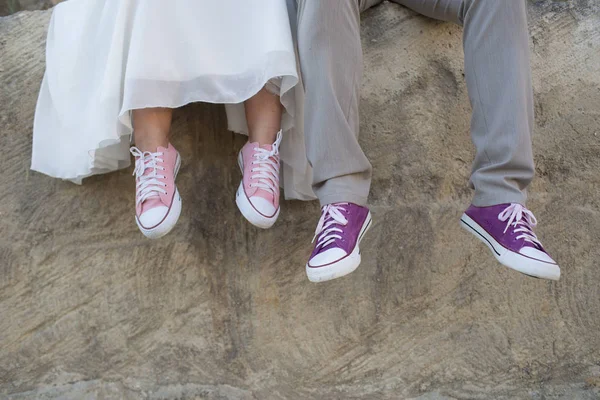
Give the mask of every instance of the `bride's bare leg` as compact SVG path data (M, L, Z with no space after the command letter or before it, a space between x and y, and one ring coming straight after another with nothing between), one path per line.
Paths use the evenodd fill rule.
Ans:
M277 144L275 145L281 125L282 108L279 97L263 89L245 103L245 108L249 134L249 139L240 152L239 159L243 177L236 195L236 203L243 216L251 223L256 226L265 229L271 227L277 220L279 213L279 199L280 191L279 178L280 158Z
M169 108L148 108L142 109L134 110L132 115L134 130L134 140L137 147L142 151L156 152L158 147L168 147L173 110Z
M130 149L135 158L136 194L136 222L142 233L149 238L154 239L164 236L173 229L180 215L182 203L175 184L175 179L181 160L177 151L169 142L169 136L172 118L172 110L167 108L147 108L133 111L132 115L134 131L134 139L136 146Z
M280 129L281 125L281 118L283 109L280 100L279 96L273 94L263 88L254 96L245 102L245 110L249 132L249 142L253 143L257 142L261 145L270 145L275 142L277 133Z

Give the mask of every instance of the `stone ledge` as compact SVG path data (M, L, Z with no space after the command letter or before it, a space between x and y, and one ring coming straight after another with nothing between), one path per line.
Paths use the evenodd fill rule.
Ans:
M174 123L175 142L185 161L179 183L185 206L177 230L160 242L144 241L132 220L133 188L129 170L90 179L81 187L29 172L31 132L34 107L43 70L44 42L49 12L23 12L0 20L0 147L7 150L1 160L0 205L3 237L0 242L0 398L80 398L85 395L139 399L154 398L425 399L470 398L597 399L600 356L599 238L600 234L600 11L596 2L580 0L569 2L529 2L536 110L535 156L538 169L529 204L542 222L538 232L565 270L560 283L529 280L495 264L482 247L459 229L457 221L471 194L466 185L473 153L468 133L469 107L462 72L460 28L422 18L389 2L366 13L363 22L365 62L361 141L375 168L371 200L375 223L364 243L363 264L351 277L327 284L309 285L303 271L318 213L317 203L285 202L279 223L266 233L247 226L232 202L239 178L234 159L244 139L227 132L222 108L197 104L178 111ZM182 387L189 391L164 391Z

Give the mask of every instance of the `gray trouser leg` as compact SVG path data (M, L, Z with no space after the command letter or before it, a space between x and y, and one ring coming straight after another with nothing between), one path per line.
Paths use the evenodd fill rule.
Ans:
M298 0L298 49L306 94L305 115L305 137L308 159L313 168L313 188L322 205L338 202L351 202L365 206L370 188L371 166L358 143L359 121L358 106L362 73L362 51L360 39L360 8L357 0Z
M428 17L457 23L464 26L463 42L465 57L465 75L473 112L471 123L472 140L477 148L470 184L475 189L474 206L484 206L513 202L526 204L526 189L534 175L534 167L531 140L534 123L533 98L531 76L529 42L525 0L393 0Z

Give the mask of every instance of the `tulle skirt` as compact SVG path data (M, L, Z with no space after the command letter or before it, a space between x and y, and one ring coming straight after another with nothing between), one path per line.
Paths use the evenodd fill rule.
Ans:
M176 108L192 102L226 103L229 130L247 134L243 103L267 84L279 93L284 110L282 121L284 136L281 148L283 184L285 197L306 200L315 198L310 186L311 172L306 159L302 126L303 94L297 64L286 0L241 1L237 0L70 0L55 7L49 27L46 52L46 69L36 109L33 140L32 169L56 177L79 183L86 177L128 167L130 163L129 149L132 131L131 110L152 107Z

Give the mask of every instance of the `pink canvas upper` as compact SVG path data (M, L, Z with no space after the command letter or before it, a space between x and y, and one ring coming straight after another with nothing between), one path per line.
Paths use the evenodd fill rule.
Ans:
M136 214L139 218L144 212L154 208L163 206L170 208L172 204L175 193L175 169L177 164L178 152L170 143L167 148L159 147L155 153L145 152L141 152L138 148L134 147L130 150L135 157L135 165L134 175L136 175Z
M259 145L259 143L252 143L248 142L241 150L241 154L243 174L243 184L245 193L251 203L253 198L258 197L262 198L272 203L276 211L279 207L280 192L279 187L279 174L280 158L278 150L278 142L272 145ZM264 215L270 217L273 215Z

